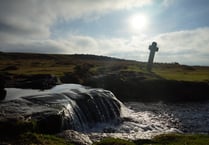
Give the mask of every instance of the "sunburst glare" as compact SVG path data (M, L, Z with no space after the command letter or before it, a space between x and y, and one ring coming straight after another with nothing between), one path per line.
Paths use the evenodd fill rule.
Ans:
M147 27L148 23L148 19L147 15L139 13L135 14L131 16L130 17L128 21L129 21L129 26L131 30L131 31L136 32L136 31L140 32L145 30Z

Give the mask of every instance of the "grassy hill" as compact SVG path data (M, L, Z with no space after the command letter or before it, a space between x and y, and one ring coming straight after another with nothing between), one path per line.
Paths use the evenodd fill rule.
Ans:
M42 89L50 88L58 82L65 83L77 83L87 85L89 86L102 88L110 90L120 99L126 101L157 101L162 100L169 101L190 100L195 101L201 99L209 99L209 67L199 66L191 66L181 65L177 63L172 63L168 64L162 63L155 63L152 72L148 72L146 69L146 63L142 62L119 59L104 56L86 55L66 55L44 54L16 53L0 53L0 76L5 78L7 87L35 88Z
M132 61L113 58L101 56L89 55L64 55L42 54L18 53L0 53L0 70L2 75L8 73L11 75L21 75L44 74L51 74L59 77L63 76L67 73L72 73L76 71L76 68L81 67L79 68L89 72L92 76L118 72L131 72L140 73L145 77L149 79L158 78L162 78L170 80L196 81L204 81L209 82L209 67L197 66L191 66L181 65L177 63L166 64L160 63L156 63L153 67L153 72L151 76L146 70L146 63L142 62Z

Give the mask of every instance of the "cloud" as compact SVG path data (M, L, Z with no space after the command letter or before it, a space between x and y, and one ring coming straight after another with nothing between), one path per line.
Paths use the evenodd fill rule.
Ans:
M109 13L113 11L124 9L129 9L135 7L140 7L151 3L153 0L115 0L114 2L111 0L67 0L20 0L16 1L12 0L0 0L0 44L1 42L0 50L3 51L28 52L49 53L81 53L106 54L117 52L116 48L126 50L123 45L124 40L120 39L98 39L80 35L74 35L69 38L65 38L57 40L52 40L50 36L52 35L50 30L52 25L58 21L69 21L77 19L99 18L101 14Z
M50 33L49 30L49 26L52 22L54 16L47 12L47 7L44 6L43 3L38 3L37 1L27 0L11 1L13 0L2 0L0 3L0 31L1 33L3 28L5 34L7 32L8 35L18 36L21 37L38 38L40 39L48 37Z
M152 0L128 0L130 1L122 0L115 0L113 3L112 0L64 0L20 0L16 1L12 0L0 0L0 41L5 39L5 35L8 37L17 37L25 39L25 38L36 39L46 39L50 37L50 27L58 20L68 21L69 20L81 18L85 18L89 16L102 14L103 13L107 13L116 10L125 9L142 6L150 3Z
M174 61L183 63L188 64L196 64L196 65L200 64L209 65L209 27L204 27L206 28L200 28L192 30L174 32L162 34L154 38L159 44L160 50L160 54L159 52L160 57L157 59L160 61L165 61L163 60L170 61Z
M179 62L184 64L209 65L209 27L195 29L191 30L166 33L155 36L148 36L137 34L129 38L96 38L88 36L83 36L82 34L72 35L66 38L54 39L51 38L51 26L58 21L69 21L75 19L83 19L99 17L103 14L122 9L129 9L134 7L138 7L152 3L152 0L115 0L114 3L110 0L52 0L20 0L16 1L10 0L0 0L0 51L27 52L50 53L66 53L71 54L75 53L92 54L105 55L128 59L143 61L147 61L149 53L148 47L153 40L157 41L160 49L160 51L156 54L155 61L162 62ZM171 2L165 0L164 3Z
M52 40L51 39L45 40L27 40L23 41L19 40L14 42L4 41L1 45L2 51L16 51L16 50L24 52L54 53L62 53L75 54L73 53L82 54L91 54L112 56L121 58L128 59L143 61L147 61L149 53L148 47L152 42L153 40L157 41L159 48L160 48L155 57L155 61L160 62L178 62L182 64L201 65L209 65L209 27L191 30L183 31L161 34L157 36L153 37L140 36L140 35L125 39L126 38L95 38L87 36L78 35L76 36L72 36L66 39Z
M167 8L173 4L173 3L177 1L175 0L163 0L162 5L166 8Z

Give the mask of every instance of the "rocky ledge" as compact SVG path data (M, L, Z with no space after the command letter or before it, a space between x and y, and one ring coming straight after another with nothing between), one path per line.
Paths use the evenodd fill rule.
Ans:
M86 85L94 87L100 87L111 91L122 101L128 101L151 102L161 101L168 102L187 102L202 101L209 100L209 83L207 82L197 82L185 81L167 80L162 78L156 77L154 79L150 79L142 76L144 75L140 73L130 72L122 72L117 74L112 74L97 76L93 77L87 81L86 80ZM155 74L150 74L153 75Z
M202 101L209 100L209 81L199 82L186 81L168 80L164 79L160 77L153 73L148 74L146 73L136 72L122 71L120 72L114 72L105 74L97 75L85 75L83 71L83 73L79 75L74 73L68 74L59 78L56 77L49 74L29 75L16 75L12 77L8 77L6 80L6 86L8 87L25 88L40 89L42 90L51 88L57 84L66 83L72 83L81 84L92 87L97 88L101 88L109 90L117 96L119 100L124 101L129 101L152 102L160 101L171 102L181 102ZM4 99L4 93L6 93L1 86L0 90L2 93L1 98Z

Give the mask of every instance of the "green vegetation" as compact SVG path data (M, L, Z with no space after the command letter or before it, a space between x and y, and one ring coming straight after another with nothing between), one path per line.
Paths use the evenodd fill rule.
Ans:
M27 121L11 119L12 120L6 120L2 119L0 122L0 144L4 144L21 145L64 145L73 145L62 138L57 137L54 135L49 135L40 133L40 131L36 121Z
M194 66L188 66L176 64L156 64L153 70L154 73L159 76L168 80L186 81L197 81L208 82L209 80L209 69L208 67Z
M0 124L0 131L1 129L0 136L1 136L0 140L0 144L13 144L20 145L24 144L31 145L37 145L35 144L42 145L54 145L52 144L61 145L71 145L72 143L62 138L54 136L53 134L49 135L40 133L39 127L37 126L36 122L32 121L9 120L11 121L1 121ZM209 145L209 135L188 134L163 134L165 135L160 135L150 140L146 139L142 139L134 141L129 141L121 139L110 138L106 138L99 142L94 143L94 145Z
M100 56L90 55L65 55L43 54L6 53L0 53L0 76L4 77L6 81L6 87L14 87L40 89L48 89L59 83L76 83L98 88L103 88L111 91L122 101L166 101L170 102L179 101L183 102L194 101L204 101L209 99L209 67L197 66L191 66L181 65L177 63L172 63L168 64L164 63L155 63L153 66L153 72L148 72L146 69L146 63Z
M104 139L100 142L95 143L94 145L135 145L135 143L133 143L133 142L121 139L110 138L106 138Z
M207 135L188 135L172 134L169 134L165 135L161 135L157 136L154 138L150 140L145 139L134 141L135 142L123 140L121 139L107 138L101 141L102 142L95 143L95 145L209 145L209 136Z
M133 72L143 74L147 78L154 77L150 73L146 71L146 63L134 61L124 60L107 57L100 56L86 55L54 55L40 54L8 53L0 53L0 71L2 75L8 73L11 75L21 75L44 74L51 74L60 77L64 76L66 74L72 73L77 70L79 65L81 71L83 66L84 67L88 66L88 73L92 76L104 74L114 73L121 72ZM204 81L209 82L209 67L193 66L189 66L181 65L177 63L168 64L156 63L153 69L153 74L155 74L154 78L158 77L170 80L196 81ZM83 72L83 74L87 72Z
M24 145L74 145L70 143L61 138L59 138L53 135L49 135L33 133L27 132L29 133L25 133L18 136L14 138L11 138L8 140L1 141L0 139L0 144L7 144Z
M108 138L104 139L99 142L96 142L92 145L209 145L209 135L198 135L200 134L195 135L191 135L173 134L163 134L165 135L160 135L150 140L146 139L142 139L134 141L130 141L122 139ZM23 144L32 145L72 145L75 143L71 143L62 138L51 135L41 134L28 132L20 135L14 138L11 138L7 140L4 140L0 139L0 144L6 144L25 145Z
M6 119L8 120L1 119L0 122L0 135L2 139L7 139L7 137L14 137L20 134L27 132L31 132L38 131L37 123L34 121L24 121L20 119Z
M155 142L153 145L182 145L209 145L209 136L207 135L185 135L173 134L169 134L167 135L162 135L158 136L153 139L153 142Z
M30 145L55 145L53 144L60 145L70 145L77 144L76 142L72 142L63 138L58 137L54 134L49 134L51 135L41 133L38 131L36 123L32 122L27 122L11 120L10 122L0 122L0 131L1 129L0 136L1 136L0 140L0 144L10 144L21 145L25 144ZM153 139L141 139L133 141L124 140L124 139L109 138L105 138L99 142L95 142L94 145L209 145L209 135L197 134L165 134L154 137Z

